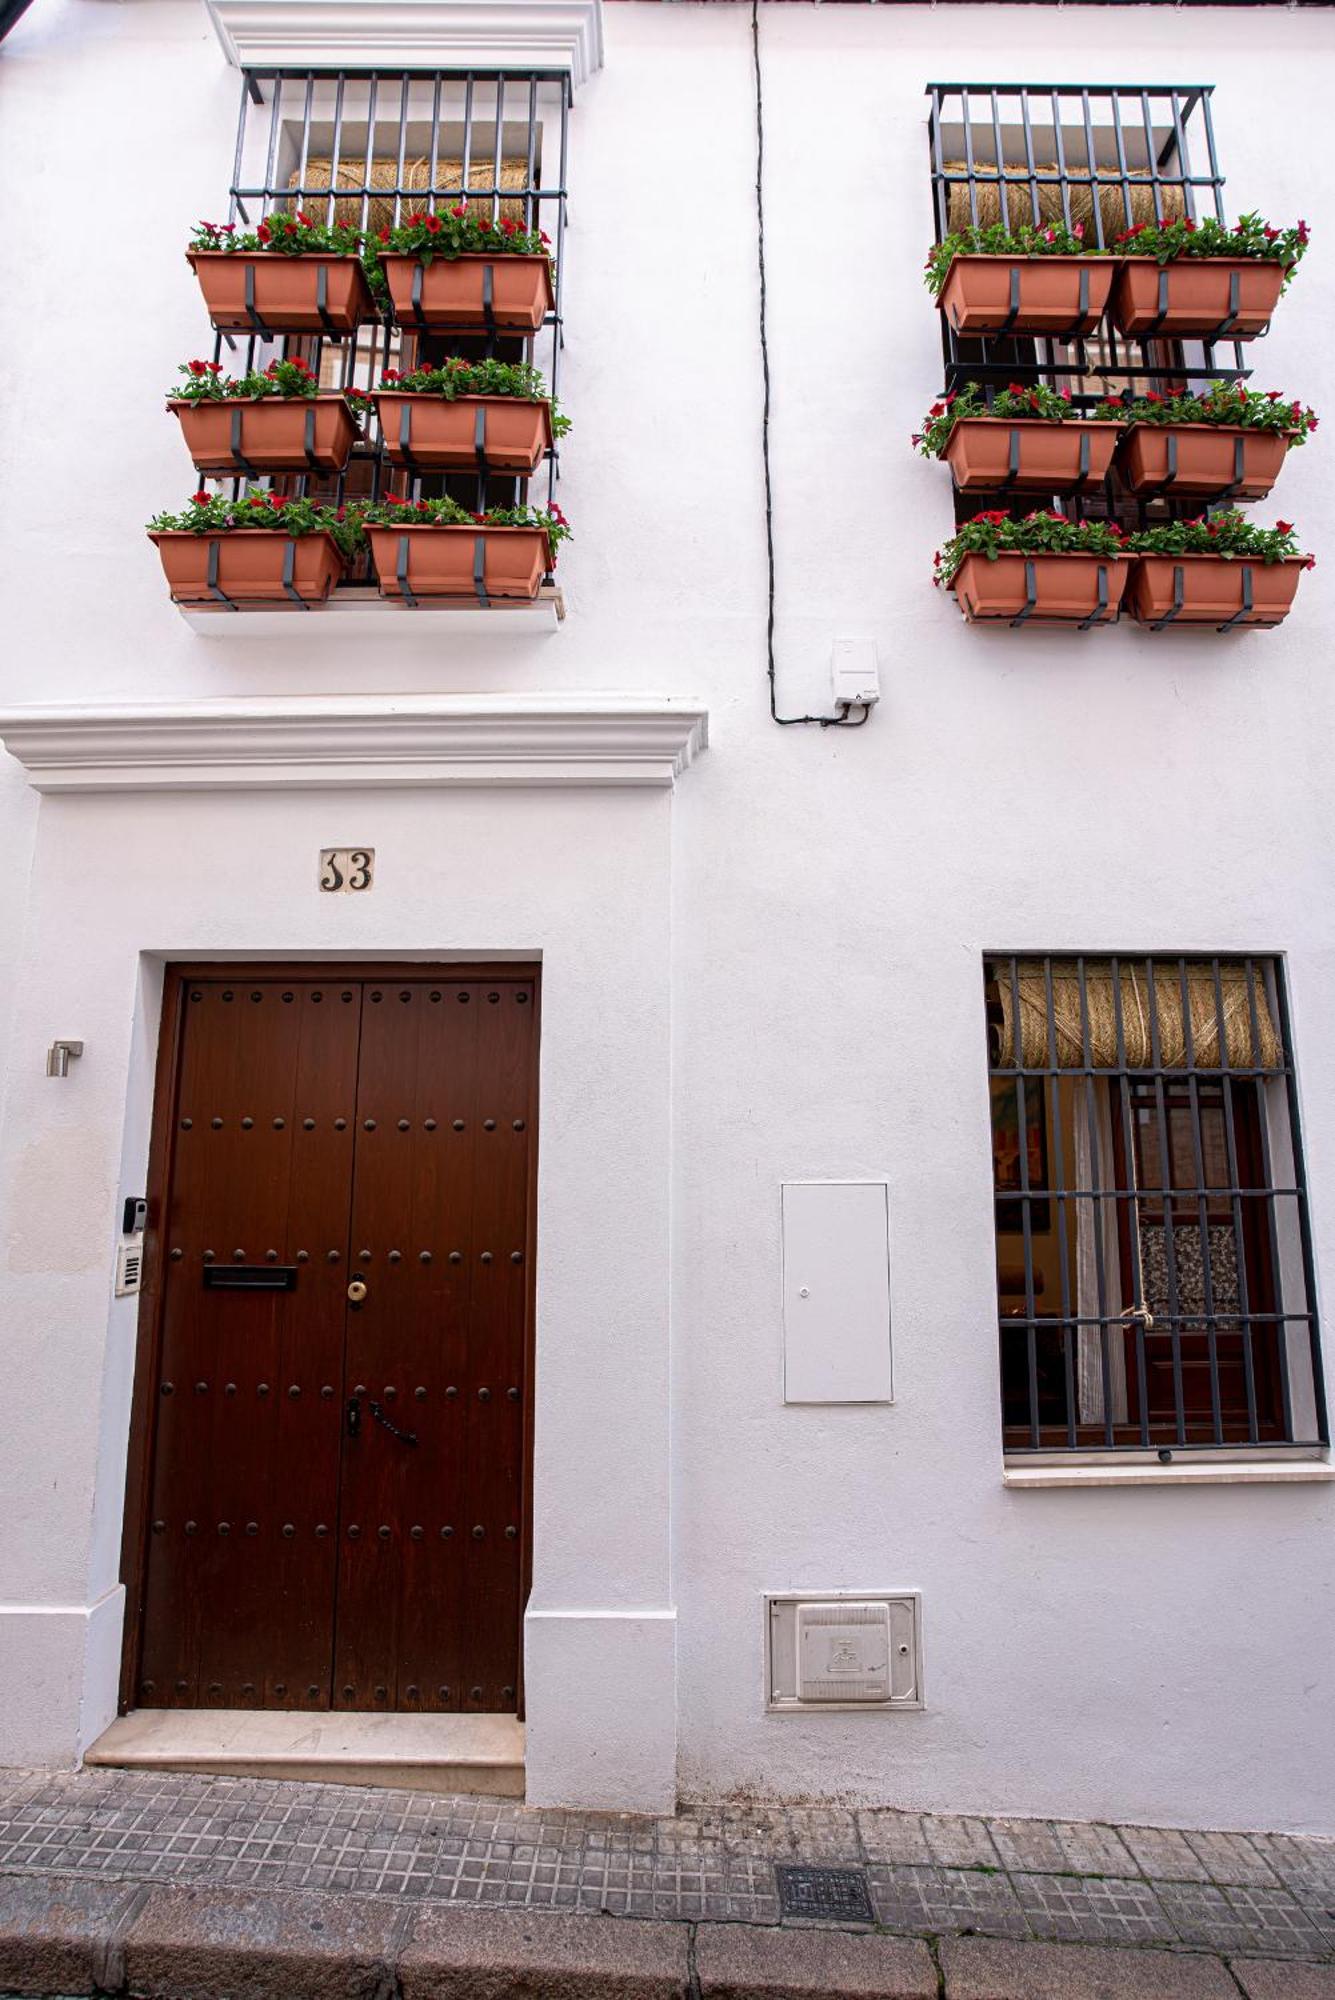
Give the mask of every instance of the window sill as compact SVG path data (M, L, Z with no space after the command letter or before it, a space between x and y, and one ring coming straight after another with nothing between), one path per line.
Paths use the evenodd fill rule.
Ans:
M321 645L335 638L384 641L393 630L408 633L429 629L437 642L446 630L453 636L553 633L566 614L560 586L546 586L533 602L496 600L486 609L468 600L421 600L415 608L372 589L345 585L332 592L327 602L305 611L294 604L234 611L192 604L177 604L176 609L193 632L208 639L229 641L264 640L308 630L318 635ZM422 619L443 618L444 624L423 627Z
M1323 1483L1335 1482L1335 1465L1324 1459L1302 1460L1267 1460L1248 1462L1237 1460L1163 1464L1157 1463L1068 1465L1007 1463L1003 1467L1003 1485L1023 1489L1187 1485Z

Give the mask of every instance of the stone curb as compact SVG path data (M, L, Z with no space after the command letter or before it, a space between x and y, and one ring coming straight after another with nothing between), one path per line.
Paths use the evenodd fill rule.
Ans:
M922 1938L863 1931L675 1921L413 1903L368 1895L95 1881L78 1875L0 1875L0 1994L83 1996L131 1993L149 2000L409 2000L873 2000L1121 2000L1335 2000L1335 1965L1220 1957L1198 1952L950 1938L940 1941L940 1971Z

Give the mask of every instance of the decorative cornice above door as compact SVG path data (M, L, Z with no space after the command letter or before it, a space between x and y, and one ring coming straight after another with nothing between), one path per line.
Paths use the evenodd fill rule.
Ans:
M513 69L567 71L575 88L603 65L601 0L204 0L228 60L241 67L262 68Z
M41 793L397 787L671 787L707 742L707 710L659 698L402 696L374 701L363 698L282 699L153 705L37 707L0 713L0 738Z

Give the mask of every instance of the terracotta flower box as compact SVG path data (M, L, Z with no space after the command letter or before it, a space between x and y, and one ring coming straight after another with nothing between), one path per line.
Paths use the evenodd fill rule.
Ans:
M1199 554L1141 555L1136 558L1128 596L1128 608L1135 619L1147 625L1268 625L1282 622L1292 607L1306 559L1290 558L1272 563Z
M966 417L954 423L944 455L961 492L1011 490L1061 494L1105 478L1120 434L1116 423L985 417Z
M412 604L418 597L467 599L477 602L497 599L533 601L537 596L544 575L552 566L551 548L545 530L530 527L482 526L367 526L367 530L382 595L404 597Z
M298 256L258 251L254 253L192 250L185 253L200 283L212 324L220 330L347 333L375 314L374 303L358 256L309 253Z
M1268 432L1241 426L1201 424L1166 425L1135 423L1124 434L1117 462L1120 476L1131 492L1203 497L1227 494L1240 498L1257 499L1267 496L1282 470L1288 449L1286 432Z
M428 393L378 392L375 401L389 458L397 464L434 469L475 469L481 458L489 469L523 475L533 474L553 441L549 403L506 396L462 396L452 399Z
M1163 263L1144 257L1128 257L1121 264L1112 293L1112 317L1119 332L1129 337L1252 339L1265 331L1281 295L1285 272L1280 263L1250 258L1214 258L1185 256Z
M1004 255L958 254L951 260L937 303L958 333L1038 333L1058 336L1093 333L1107 306L1116 268L1114 260L1091 255L1018 257Z
M1116 620L1131 566L1124 557L1078 553L1037 553L1005 552L991 560L979 553L966 554L950 585L965 616L969 621L999 619L1102 623Z
M382 257L395 317L402 325L450 330L498 330L525 333L537 332L554 303L550 262L545 254L464 254L452 258L436 257L426 264L416 257L390 254Z
M345 468L359 431L355 414L343 395L333 394L308 398L260 397L197 402L172 397L167 405L179 419L184 439L196 468L204 472L315 470L337 473Z
M237 529L210 536L183 531L149 531L157 546L174 603L250 606L290 603L322 604L344 572L344 561L332 536L322 531L293 537L273 530Z

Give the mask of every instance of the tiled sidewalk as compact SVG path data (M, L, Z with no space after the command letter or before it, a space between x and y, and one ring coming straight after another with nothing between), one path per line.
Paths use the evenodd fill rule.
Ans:
M0 1774L0 1873L37 1872L120 1881L334 1892L462 1904L771 1925L781 1921L774 1864L790 1862L864 1870L878 1925L900 1933L1066 1941L1098 1945L1190 1947L1229 1956L1335 1962L1335 1841L1259 1834L1203 1834L1084 1824L941 1817L883 1810L694 1808L660 1820L528 1808L506 1801L179 1774L90 1770L58 1775Z

